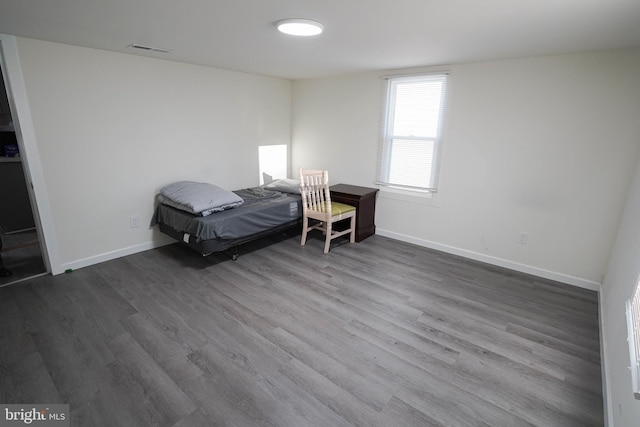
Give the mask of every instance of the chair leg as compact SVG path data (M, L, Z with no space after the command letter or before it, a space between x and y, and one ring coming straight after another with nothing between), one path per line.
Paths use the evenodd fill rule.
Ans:
M326 254L329 252L331 239L332 235L332 223L328 221L325 225L326 230L326 234L324 250L324 254Z
M356 216L352 216L350 222L350 226L351 230L350 235L350 243L354 243L355 241L356 223L355 225L356 220Z
M301 246L304 246L306 242L308 230L308 218L303 218L303 224L301 240Z

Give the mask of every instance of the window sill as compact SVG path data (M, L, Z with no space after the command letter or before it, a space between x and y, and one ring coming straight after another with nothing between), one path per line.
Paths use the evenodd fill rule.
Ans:
M421 192L404 190L387 187L379 187L380 191L378 197L384 199L399 201L415 204L435 207L439 207L438 198L438 194L431 192Z

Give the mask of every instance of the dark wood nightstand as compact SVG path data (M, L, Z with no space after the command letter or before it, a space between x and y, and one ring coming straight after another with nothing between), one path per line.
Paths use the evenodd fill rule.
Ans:
M355 206L357 210L356 219L356 242L359 242L372 235L375 234L375 211L376 195L379 190L375 188L362 187L345 184L338 184L330 186L331 200L337 202Z

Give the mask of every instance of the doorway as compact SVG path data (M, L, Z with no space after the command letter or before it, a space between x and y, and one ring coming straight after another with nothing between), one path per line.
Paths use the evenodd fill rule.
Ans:
M4 269L0 271L0 287L19 282L47 273L34 218L34 210L31 204L23 165L9 104L3 73L2 65L0 63L0 235L1 245L0 254Z

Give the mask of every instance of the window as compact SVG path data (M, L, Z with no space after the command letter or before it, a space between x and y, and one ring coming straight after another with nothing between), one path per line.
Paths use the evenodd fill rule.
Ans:
M427 74L423 75L391 77L386 79L386 95L381 142L378 159L377 184L401 189L428 192L437 192L438 164L438 154L442 136L442 125L446 94L447 74Z
M630 355L632 382L633 391L635 398L640 400L640 278L639 276L632 298L627 301L626 311L628 331L628 340Z
M259 164L260 184L267 184L276 179L283 178L287 178L288 161L287 152L287 145L266 145L264 146L259 146Z

